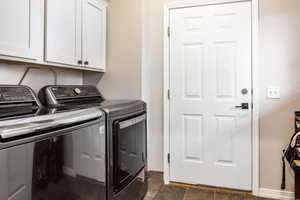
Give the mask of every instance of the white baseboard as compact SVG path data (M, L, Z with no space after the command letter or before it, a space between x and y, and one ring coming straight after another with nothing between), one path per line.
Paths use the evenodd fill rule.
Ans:
M275 190L263 188L261 188L260 187L258 196L260 197L276 199L283 200L294 200L294 192L287 191Z
M63 166L63 170L64 174L68 175L72 177L76 177L76 173L75 170L69 167Z

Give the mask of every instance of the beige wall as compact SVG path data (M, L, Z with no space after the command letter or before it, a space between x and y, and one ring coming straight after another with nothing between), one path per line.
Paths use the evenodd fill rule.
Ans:
M261 0L260 6L261 24L261 46L260 83L260 104L261 108L260 125L260 168L261 172L260 176L261 188L280 189L281 173L281 150L287 145L289 138L293 132L293 118L295 110L300 110L300 0ZM149 106L149 134L151 134L149 141L149 161L153 169L162 169L162 149L163 145L162 120L162 108L163 64L163 4L172 0L145 0L145 16L144 20L145 26L144 37L145 41L144 48L146 48L143 63L143 80L143 95ZM266 88L269 86L280 86L282 98L279 100L270 100L266 99ZM288 173L288 190L293 191L293 184L292 173L289 169Z
M163 17L163 0L144 0L143 8L144 6L143 15L144 13L143 23L143 50L144 48L143 57L143 70L142 74L143 76L142 83L143 99L148 103L148 163L150 169L154 170L163 171L163 99L163 36L163 27L162 23Z
M262 0L260 4L261 16L261 48L260 81L260 105L261 109L260 124L260 136L261 175L260 179L262 188L280 189L281 168L280 157L281 149L285 148L294 129L294 111L300 110L300 18L300 0L294 0L283 1L273 0ZM274 101L266 99L266 88L271 85L280 86L282 98ZM293 191L293 184L292 173L289 169L288 173L289 177L288 182L288 190Z
M106 98L111 99L141 99L141 67L142 29L141 25L142 21L141 14L141 0L109 0L108 17L108 33L107 44L108 48L107 63L107 71L103 76L98 86Z
M142 90L142 79L152 81L159 83L161 80L160 68L161 66L159 62L158 66L157 76L150 76L154 69L151 65L151 71L145 74L145 70L142 77L142 64L146 57L143 58L142 55L146 49L143 43L143 32L146 24L142 23L143 15L148 10L143 10L143 4L147 1L141 0L109 0L108 25L108 39L107 44L108 48L107 65L107 72L103 74L103 76L98 84L98 87L106 98L111 99L139 99L151 92L151 88L147 88L147 90ZM148 105L149 115L149 121L153 118L161 124L159 125L151 126L148 132L148 163L150 170L162 170L162 131L161 133L162 126L161 111L162 105L160 102L161 91L156 89L158 85L154 84L153 92L158 91L159 94L151 93L151 100ZM97 83L99 77L95 77L90 73L85 73L84 83L92 84ZM159 103L160 107L153 106L153 101ZM160 41L153 40L156 44L160 45ZM156 54L161 56L161 53Z

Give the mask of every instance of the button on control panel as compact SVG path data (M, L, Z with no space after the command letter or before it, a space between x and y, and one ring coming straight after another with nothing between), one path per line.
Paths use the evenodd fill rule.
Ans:
M73 90L76 95L79 95L81 92L82 91L78 88L76 88Z

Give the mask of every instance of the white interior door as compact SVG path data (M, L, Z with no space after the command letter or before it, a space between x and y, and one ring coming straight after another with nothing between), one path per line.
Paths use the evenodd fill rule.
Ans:
M170 110L170 181L216 186L246 190L251 190L251 78L251 2L242 2L238 3L223 4L177 9L170 10L170 87L171 91ZM249 103L249 109L235 108L242 103Z
M84 66L89 67L105 70L106 45L106 3L98 0L83 0L83 24L82 35L83 33L82 40L83 42L82 53L84 64Z

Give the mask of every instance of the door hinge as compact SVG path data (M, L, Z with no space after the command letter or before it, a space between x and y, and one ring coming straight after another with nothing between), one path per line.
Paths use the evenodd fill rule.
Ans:
M252 104L251 102L251 108L253 111L254 106L253 102Z
M170 25L167 30L168 37L170 37Z
M167 160L169 164L170 162L170 153L167 154Z
M168 89L167 94L168 100L170 100L171 96L170 89Z

